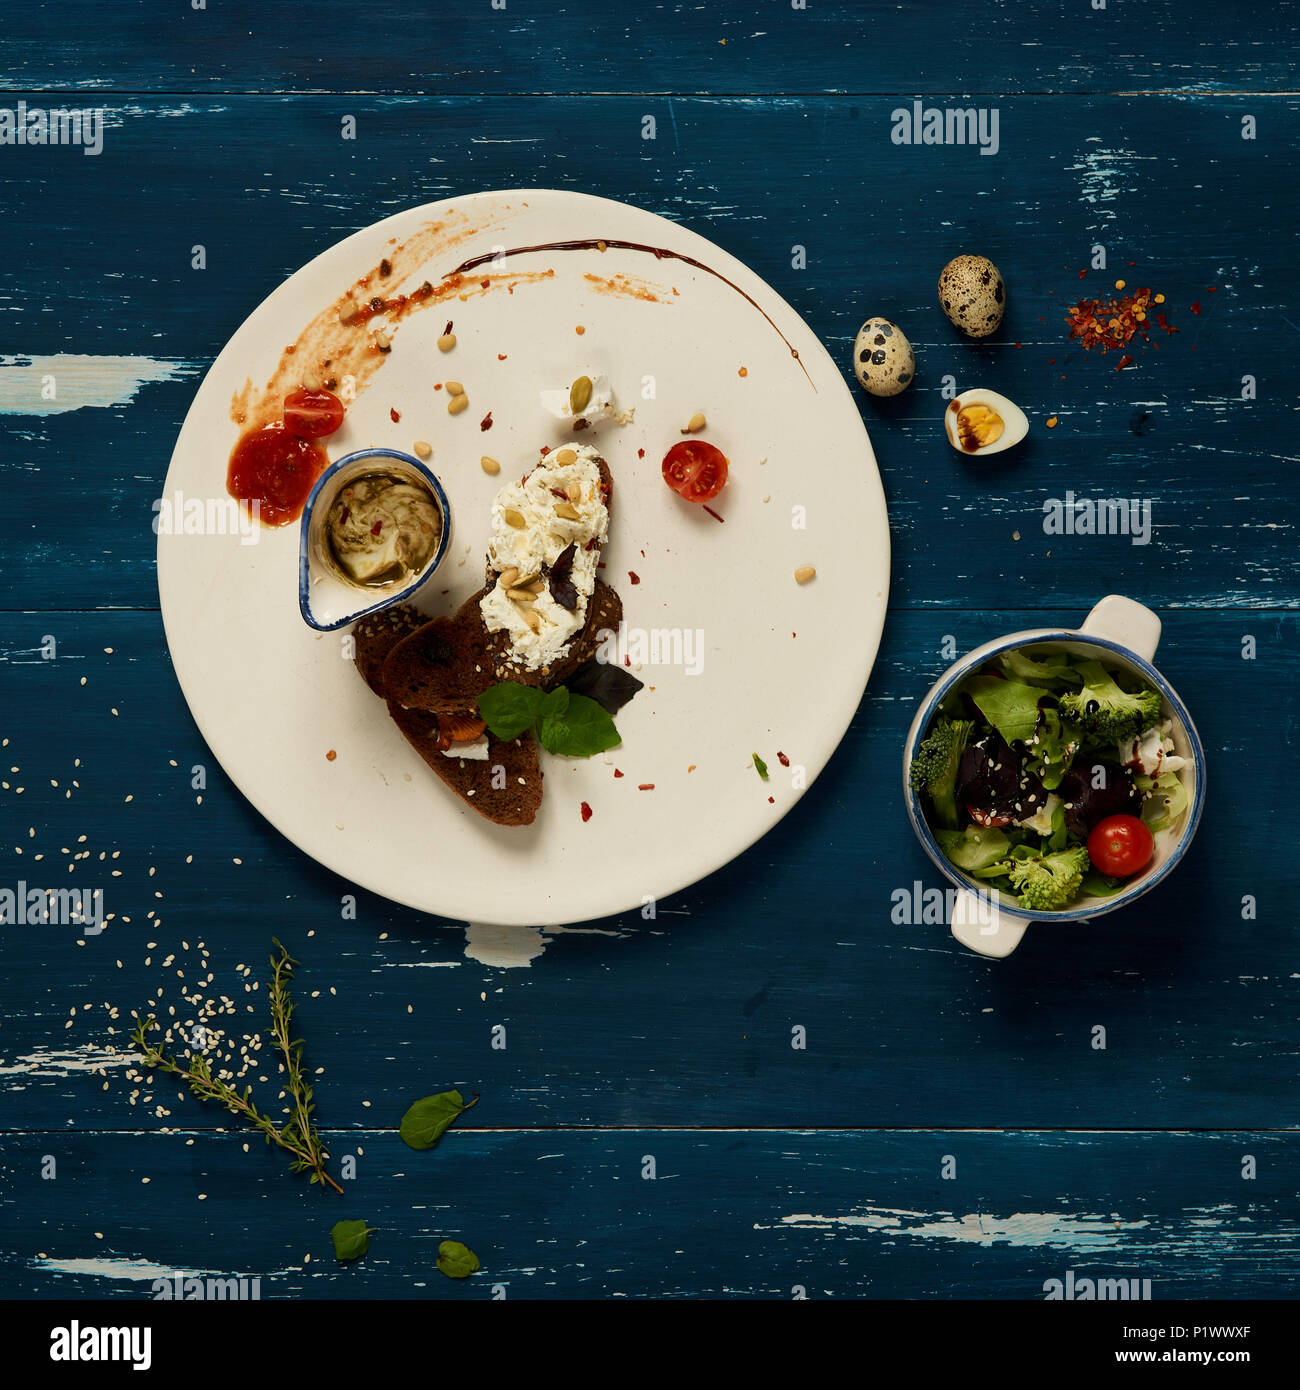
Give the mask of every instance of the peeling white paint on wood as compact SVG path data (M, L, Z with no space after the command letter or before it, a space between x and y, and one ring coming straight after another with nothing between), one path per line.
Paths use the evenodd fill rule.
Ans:
M835 1217L807 1214L788 1215L780 1219L783 1226L829 1230L838 1227L857 1227L928 1239L946 1240L989 1247L997 1241L1020 1247L1049 1247L1080 1250L1112 1248L1123 1243L1126 1233L1144 1229L1151 1223L1143 1219L1126 1221L1116 1216L1075 1216L1059 1213L1014 1213L1004 1218L978 1212L963 1215L923 1213L889 1208L868 1208L860 1213Z
M465 955L470 959L498 968L517 968L530 967L532 961L541 955L545 949L544 927L510 926L469 923L466 928Z
M61 1259L39 1258L31 1261L32 1267L56 1273L132 1281L152 1281L159 1278L171 1279L178 1275L187 1278L225 1277L219 1271L172 1268L141 1259L102 1257Z
M0 355L0 414L27 416L48 416L90 407L101 408L131 403L143 385L180 379L198 374L197 363L161 360L143 356L101 356L77 354L59 354L48 356Z
M78 1048L66 1049L43 1048L31 1053L20 1055L12 1060L0 1057L0 1076L47 1077L67 1077L77 1074L104 1074L105 1068L126 1066L131 1060L131 1054L92 1044L86 1044Z

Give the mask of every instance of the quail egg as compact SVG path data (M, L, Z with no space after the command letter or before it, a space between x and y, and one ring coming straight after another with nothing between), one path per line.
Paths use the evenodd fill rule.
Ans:
M861 386L870 394L881 397L890 397L900 393L910 384L915 373L914 352L908 339L896 325L881 317L873 317L863 324L857 335L854 347L854 372Z
M945 412L944 420L949 442L963 454L984 455L1002 452L1022 442L1028 433L1028 419L1020 408L999 393L983 389L973 389L962 393L951 402Z
M939 278L938 292L941 305L948 319L969 338L982 339L996 331L1003 318L1006 297L1004 281L996 266L984 256L965 254L952 259L944 268Z

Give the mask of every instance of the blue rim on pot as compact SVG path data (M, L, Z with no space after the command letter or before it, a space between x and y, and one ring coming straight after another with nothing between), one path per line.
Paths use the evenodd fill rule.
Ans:
M452 527L451 509L445 492L436 474L420 460L397 449L374 447L354 451L333 463L320 475L307 499L300 522L299 605L304 622L318 631L332 631L409 599L436 573L449 549ZM317 515L324 516L337 492L352 475L373 471L372 462L380 459L396 462L402 472L413 473L429 488L441 513L442 531L437 549L423 570L406 583L389 590L369 590L350 583L330 571L321 553Z
M912 827L931 861L959 890L951 925L954 936L978 953L1001 958L1014 950L1028 925L1034 922L1081 922L1128 905L1162 882L1182 859L1199 825L1205 800L1206 762L1203 744L1182 699L1151 662L1161 629L1158 617L1143 606L1120 595L1110 595L1097 604L1079 629L1039 629L1015 633L980 646L958 660L940 677L920 705L904 744L903 775L905 801ZM952 864L943 853L924 814L920 795L909 783L910 764L943 701L977 668L1000 653L1025 647L1043 647L1055 644L1087 645L1123 658L1159 692L1163 703L1181 727L1178 752L1194 770L1194 785L1177 837L1163 861L1111 897L1055 912L1031 911L1012 904ZM1118 626L1116 636L1105 633Z

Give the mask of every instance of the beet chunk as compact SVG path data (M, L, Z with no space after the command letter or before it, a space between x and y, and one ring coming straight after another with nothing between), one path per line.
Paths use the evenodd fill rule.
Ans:
M1040 779L1025 767L1022 756L1014 751L995 730L966 746L959 766L957 784L959 802L985 816L1006 817L1016 821L1031 816L1044 804L1045 794Z
M1097 758L1080 757L1067 771L1056 791L1065 805L1066 826L1072 835L1085 840L1092 827L1106 817L1117 814L1137 814L1140 809L1141 797L1129 774L1117 763ZM1095 781L1102 781L1102 786L1094 786Z

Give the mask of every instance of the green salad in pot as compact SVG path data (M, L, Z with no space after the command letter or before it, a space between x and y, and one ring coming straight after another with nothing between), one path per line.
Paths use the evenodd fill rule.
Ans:
M1184 765L1171 736L1171 721L1162 717L1160 695L1124 671L1059 650L1028 647L1002 653L963 680L948 696L911 762L910 775L937 843L956 869L1014 897L1028 911L1061 911L1081 897L1112 895L1147 868L1154 854L1154 834L1177 825L1187 808L1188 794L1178 773Z

